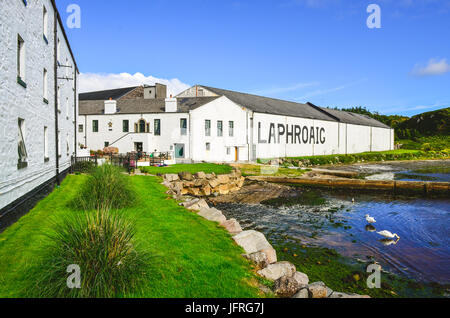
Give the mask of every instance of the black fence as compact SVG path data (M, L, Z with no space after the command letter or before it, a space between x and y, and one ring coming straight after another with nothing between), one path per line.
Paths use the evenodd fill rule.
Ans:
M76 157L72 156L71 161L71 173L87 173L91 171L94 168L98 166L98 157L96 156Z

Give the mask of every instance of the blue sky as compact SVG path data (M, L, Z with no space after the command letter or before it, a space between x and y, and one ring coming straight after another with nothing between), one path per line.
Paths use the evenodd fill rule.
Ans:
M86 90L131 85L140 81L166 80L173 92L194 84L200 84L302 102L309 101L321 106L337 107L362 106L381 113L410 115L450 106L450 0L373 0L369 1L329 0L280 0L276 1L256 0L192 0L186 1L170 0L56 0L64 21L68 17L67 6L74 3L81 7L81 29L65 28L81 72L82 88ZM377 3L381 9L381 29L369 29L365 23L369 15L366 10L370 3Z

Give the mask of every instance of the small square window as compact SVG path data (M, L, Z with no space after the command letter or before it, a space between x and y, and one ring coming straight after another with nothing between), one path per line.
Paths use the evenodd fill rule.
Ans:
M206 143L206 151L210 151L211 145L210 143Z

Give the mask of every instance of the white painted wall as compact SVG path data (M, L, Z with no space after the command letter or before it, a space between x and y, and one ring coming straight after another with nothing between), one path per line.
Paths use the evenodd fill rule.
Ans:
M50 0L29 1L26 7L22 1L1 1L0 28L0 161L0 209L42 184L56 175L55 132L54 97L54 61L53 57L54 43L54 11ZM65 146L67 137L69 141L69 155L64 147L61 153L61 171L70 166L70 157L74 150L74 98L73 81L61 81L61 100L69 99L69 113L66 117L65 103L61 107L61 112L59 121L60 129L60 135L64 137L61 143ZM28 155L28 167L21 169L17 169L18 157L17 145L18 141L18 117L25 120L24 136ZM26 89L17 83L17 37L19 33L25 42L25 75ZM70 64L74 65L63 35L59 28L58 32L61 43L61 59L65 62L67 57ZM43 8L44 4L48 13L48 45L43 38ZM47 93L48 105L43 100L43 71L46 67L48 74ZM49 162L44 162L44 127L48 127L48 150ZM73 73L74 69L69 70Z

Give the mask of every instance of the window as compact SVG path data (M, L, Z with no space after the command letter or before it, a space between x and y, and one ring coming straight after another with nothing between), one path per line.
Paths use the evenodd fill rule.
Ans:
M161 120L159 119L155 119L154 122L154 132L155 136L160 136L161 134Z
M182 118L181 120L180 118L180 131L181 135L187 135L187 120L186 118Z
M49 161L48 146L48 127L44 127L44 160L45 162Z
M58 37L57 42L57 59L58 65L60 65L59 60L60 62L60 40Z
M210 148L211 144L210 143L206 143L206 151L210 151L210 150L211 146Z
M227 147L226 150L227 155L230 155L231 153L231 148L229 147Z
M43 10L43 38L46 43L47 45L48 43L48 14L47 10L44 5Z
M70 145L69 140L69 136L67 133L66 140L66 155L69 156L70 154Z
M81 123L78 127L78 131L79 133L83 133L84 129L84 127Z
M93 132L97 132L99 131L98 128L98 120L93 120L92 122L92 126Z
M17 80L19 84L26 88L25 77L25 43L23 39L18 34L17 53Z
M203 89L198 89L198 97L203 97L204 96L204 92Z
M222 137L223 135L223 121L218 121L217 124L217 135L218 137Z
M205 136L211 136L211 121L209 120L205 120Z
M109 142L107 141L104 142L104 146L105 148L109 147Z
M145 119L144 121L143 119L139 121L138 126L138 132L141 133L145 133L146 131L146 124Z
M234 123L233 121L229 121L229 135L230 137L234 137Z
M129 132L129 120L123 120L123 132Z
M63 156L61 155L62 149L62 145L61 134L59 130L57 135L58 137L58 157L59 157Z
M48 73L46 69L44 67L43 72L43 101L48 104Z
M24 135L25 128L24 121L23 119L19 118L18 121L18 169L26 168L27 164L27 153Z

